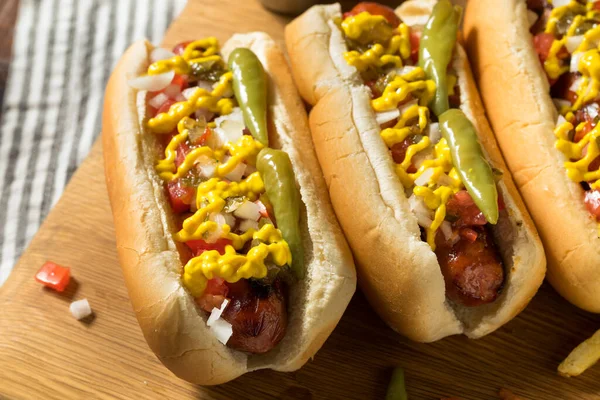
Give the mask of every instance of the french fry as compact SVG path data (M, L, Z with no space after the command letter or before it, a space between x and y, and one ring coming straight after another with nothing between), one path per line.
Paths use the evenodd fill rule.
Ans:
M592 336L577 346L559 366L558 371L561 376L568 377L577 376L596 363L600 358L600 329Z

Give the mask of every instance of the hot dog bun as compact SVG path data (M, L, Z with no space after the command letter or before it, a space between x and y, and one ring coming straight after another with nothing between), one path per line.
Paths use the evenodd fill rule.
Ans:
M179 377L191 382L207 385L223 383L249 371L266 368L287 371L298 369L319 349L336 325L355 290L356 280L352 257L330 205L326 188L312 145L304 108L295 88L283 54L265 33L236 34L223 48L225 58L235 47L248 47L259 57L269 76L269 112L274 125L272 145L286 151L292 162L304 205L302 223L306 260L306 278L292 286L289 301L290 306L287 332L281 343L273 350L263 355L250 355L230 349L219 342L206 326L206 320L180 281L182 266L177 246L172 237L175 227L163 186L155 171L155 135L147 133L144 126L146 94L128 87L127 79L146 73L152 45L141 40L130 47L119 62L108 83L103 118L103 138L106 179L114 217L119 257L134 310L146 340L161 362Z
M334 208L357 261L360 286L375 309L392 328L416 341L431 342L449 335L463 333L472 338L478 338L493 331L519 313L536 292L545 275L545 258L537 233L507 170L488 124L463 50L459 45L453 66L458 73L463 111L476 127L488 159L493 166L506 172L498 186L508 210L495 228L494 235L505 263L507 277L503 292L494 303L470 309L453 304L446 299L444 281L436 256L427 243L421 240L416 218L411 212L402 186L394 170L394 164L387 148L379 135L380 129L370 105L370 92L363 83L357 70L346 63L342 55L347 49L340 31L330 19L341 16L340 5L334 4L312 8L286 27L286 40L294 77L304 99L314 106L309 119L318 157L324 172ZM395 11L405 23L425 23L434 2L407 1Z
M580 185L568 178L563 163L568 160L554 146L555 139L554 132L558 115L549 93L549 84L534 48L528 22L526 1L522 0L512 0L501 3L485 0L470 3L465 16L465 36L478 83L499 143L521 193L527 204L545 245L548 262L548 280L561 295L580 308L596 313L600 312L600 245L598 226L586 209L583 200L583 192Z

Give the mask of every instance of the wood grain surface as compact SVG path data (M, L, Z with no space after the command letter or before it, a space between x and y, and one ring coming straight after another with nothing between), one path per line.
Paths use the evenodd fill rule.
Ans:
M561 299L548 285L544 285L535 299L521 315L494 334L476 341L461 337L451 337L433 344L413 343L397 335L375 315L358 291L340 323L314 360L298 371L287 374L260 370L218 387L199 387L177 379L159 363L144 341L130 305L116 256L113 226L104 182L101 149L98 142L68 186L64 195L47 219L0 292L0 398L15 399L311 399L383 399L392 368L399 365L405 369L410 399L438 399L445 396L455 396L465 399L494 399L501 388L507 388L526 399L600 399L600 365L578 378L566 379L556 375L556 367L573 347L600 327L600 318L577 309ZM213 34L223 40L235 32L263 29L281 41L285 18L267 13L253 1L244 2L230 1L191 2L183 16L175 23L165 39L167 46L185 39ZM46 289L34 281L33 275L46 259L70 266L74 280L62 295ZM87 297L96 314L85 322L76 321L69 313L69 302Z

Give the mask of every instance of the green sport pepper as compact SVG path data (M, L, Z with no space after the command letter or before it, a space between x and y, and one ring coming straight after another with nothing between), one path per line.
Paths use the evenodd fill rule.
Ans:
M453 6L449 0L440 0L434 7L431 15L423 31L420 42L419 55L419 66L423 68L428 79L432 79L436 85L436 94L430 106L435 114L438 117L449 108L447 74L447 68L451 60L456 40L461 13L461 8L457 6Z
M485 158L474 126L460 109L451 109L439 116L439 122L442 134L449 146L453 164L468 192L489 223L493 224L497 223L499 213L498 202L498 195L494 175L491 167Z
M273 207L278 229L282 232L283 237L289 245L292 256L292 263L291 268L296 277L301 280L304 276L304 255L299 226L301 200L299 191L296 186L295 177L289 157L284 151L268 148L264 148L257 156L256 166L263 179L266 193Z
M385 400L407 400L408 398L405 385L404 372L401 367L396 367L393 372L392 377L387 390Z
M228 60L228 65L233 75L233 88L236 99L243 113L245 125L250 131L253 137L265 146L268 146L267 103L267 78L265 72L261 63L257 56L250 50L246 48L236 48L231 53Z

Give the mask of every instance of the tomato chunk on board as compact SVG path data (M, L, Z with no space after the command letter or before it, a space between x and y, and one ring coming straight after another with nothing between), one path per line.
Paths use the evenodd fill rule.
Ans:
M70 280L70 268L61 266L50 261L48 261L42 265L42 266L35 276L36 281L59 292L64 291Z

